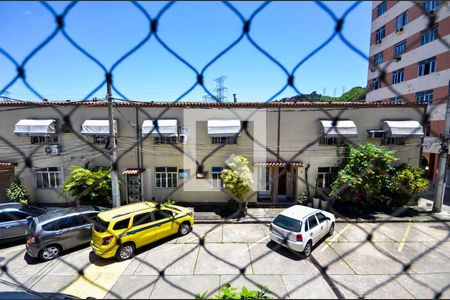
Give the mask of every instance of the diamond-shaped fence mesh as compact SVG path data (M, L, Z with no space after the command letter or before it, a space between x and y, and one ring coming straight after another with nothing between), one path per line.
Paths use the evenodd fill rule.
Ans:
M102 58L93 56L76 42L66 30L66 20L78 2L70 2L60 15L47 2L40 2L48 12L48 17L54 19L55 27L41 43L36 47L20 62L14 58L14 53L9 53L0 47L0 53L18 70L5 86L0 88L0 95L17 83L22 82L30 92L40 99L45 97L27 79L28 66L31 61L38 59L36 55L51 43L59 35L102 70L104 77L99 79L99 84L92 90L87 92L83 100L69 103L63 108L60 103L35 103L25 102L21 105L27 109L38 109L42 107L53 110L70 128L73 121L73 116L82 106L92 104L89 99L101 89L109 85L120 98L108 98L101 106L111 108L129 122L121 111L121 106L128 103L148 119L157 121L166 117L168 111L172 109L196 88L201 87L222 108L228 109L229 113L240 118L233 109L233 105L222 105L219 100L205 85L205 72L228 52L246 40L285 74L285 82L274 95L258 105L253 105L253 114L264 108L286 90L291 89L301 95L296 83L295 73L303 64L325 48L335 39L339 39L357 55L371 63L369 57L350 42L344 34L347 19L360 3L356 2L347 9L342 16L338 16L324 3L316 3L335 23L334 32L315 49L303 58L290 70L259 45L252 35L253 25L259 14L269 6L271 2L264 2L247 18L230 2L223 2L224 6L237 16L236 22L240 22L242 30L237 38L228 45L201 69L196 68L167 44L158 30L165 21L164 17L176 2L167 3L157 14L152 16L139 2L130 2L148 21L148 33L137 45L131 45L128 51L108 68L102 62ZM374 236L386 223L378 223L369 227L356 223L352 225L357 228L367 237L361 242L354 243L336 258L323 264L318 261L313 252L309 259L313 266L318 270L317 274L284 293L271 292L274 297L285 298L303 286L312 285L317 277L322 277L334 293L337 298L344 298L342 289L351 290L355 296L363 298L378 290L382 289L400 276L408 276L415 284L432 290L437 299L448 289L449 285L439 290L432 287L429 282L410 276L411 267L418 263L429 252L430 248L418 253L407 260L403 260L385 250L374 242ZM148 109L144 109L141 102L131 99L119 90L114 76L118 67L151 39L155 41L193 73L193 85L169 103L161 104L161 112L151 116ZM401 265L401 270L390 275L363 292L354 290L344 282L336 282L326 271L341 262L341 258L369 246L376 249L377 256L387 258L391 263ZM238 198L223 188L228 197L241 203L240 209L202 234L191 232L197 242L193 245L191 252L199 248L219 262L235 269L237 274L229 282L242 276L255 285L261 284L246 272L251 267L250 263L245 265L234 263L216 254L205 242L219 227L241 215L245 203L258 192L253 192L246 196L244 200ZM120 155L114 160L111 149L99 144L72 130L73 138L82 142L85 149L91 149L92 156L102 157L108 161L114 171L116 164L128 153L144 146L142 142L150 138L154 132L162 136L156 121L154 127L144 136L133 142L119 141L128 148L120 150ZM176 284L167 273L167 269L177 264L178 260L189 253L180 253L162 269L137 255L134 260L158 274L154 279L149 279L148 287L158 280L164 280L169 286L181 290L193 298L203 291L194 285L189 288ZM18 267L17 262L25 252L20 252L1 262L2 278L1 284L18 287L36 296L45 298L49 295L34 291L22 280L23 276L15 271ZM15 172L19 176L26 170L32 170L38 163L39 158L38 151L42 150L42 144L28 154L12 141L0 134L0 139L5 148L12 149L16 152L13 160L23 163L23 167ZM182 146L168 143L186 159L193 161L197 169L166 195L168 199L190 181L203 172L205 163L225 145L219 145L201 159L194 158L184 151ZM84 272L89 265L81 266L75 261L70 261L62 255L56 259L66 265L82 278L101 289L108 290L100 281ZM328 119L333 120L330 130L334 130L345 111L356 107L348 106L337 106L330 110L318 104L315 109L322 112ZM326 132L296 152L290 159L282 158L279 153L268 148L267 152L275 156L277 162L288 164L298 162L299 158L324 136ZM380 79L396 95L402 99L403 95L387 82L386 76L390 62L382 66L378 65L374 67L380 74ZM322 199L327 199L329 204L327 210L344 221L349 220L334 209L335 198L318 189ZM430 123L429 118L434 106L424 111L424 106L415 106L418 114L422 116L421 124L425 126ZM246 136L261 147L265 147L264 143L255 138L245 122L237 135ZM271 252L285 249L278 243L252 259L252 264L263 260ZM428 15L421 1L414 4L420 8L428 20L427 28L434 29L437 13ZM287 251L294 262L302 258L301 254L288 248L282 251ZM246 211L246 218L258 224L259 218ZM317 188L298 174L298 180L313 189ZM344 136L340 136L344 144L358 147L352 141ZM287 168L269 180L276 181L287 173ZM81 194L71 203L75 209L79 206ZM447 102L448 96L441 99L432 99L434 104ZM2 108L1 113L6 114L11 111L24 108ZM142 288L137 286L135 292L126 296L130 298L138 295ZM431 249L436 249L446 242L446 239L432 245ZM87 193L101 182L101 178L84 191ZM120 297L119 291L109 290L110 297ZM437 40L448 48L448 44L438 33ZM417 40L409 42L407 47L411 47L420 42L420 36ZM213 295L223 285L219 285L214 291L208 291L207 297ZM92 222L101 229L102 224L95 220L88 219ZM69 282L66 287L53 292L62 292L74 282ZM116 240L123 248L128 244L121 245L120 235ZM69 150L78 151L81 147L78 145ZM343 194L347 186L341 186L340 190ZM264 223L265 228L269 231L269 223ZM401 212L392 213L393 219ZM444 9L445 5L440 5L437 10ZM439 136L440 132L431 132L435 136ZM341 233L334 233L339 237Z

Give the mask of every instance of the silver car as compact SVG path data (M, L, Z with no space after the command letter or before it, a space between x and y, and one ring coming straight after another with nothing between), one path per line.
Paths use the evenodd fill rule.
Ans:
M283 211L271 222L270 226L269 235L271 240L283 246L298 252L302 252L306 258L311 254L313 246L323 238L327 236L331 236L334 232L335 222L335 216L329 212L304 206L294 205Z
M28 227L27 236L27 242L26 246L27 252L31 257L38 257L43 260L50 260L59 256L62 251L85 244L88 245L91 239L92 225L98 213L107 209L102 207L94 206L82 206L78 207L61 209L33 218Z
M25 238L27 227L27 218L36 216L47 212L48 210L32 206L25 206L19 203L11 202L9 203L0 203L0 242L5 242L13 240Z

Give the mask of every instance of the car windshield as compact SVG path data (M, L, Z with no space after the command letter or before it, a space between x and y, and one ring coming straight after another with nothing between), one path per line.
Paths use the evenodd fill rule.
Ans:
M282 215L278 215L272 223L280 227L289 231L298 232L300 232L300 230L302 222L298 220Z
M95 231L100 232L106 232L109 226L109 222L106 222L101 219L98 217L96 217L94 223L94 227Z

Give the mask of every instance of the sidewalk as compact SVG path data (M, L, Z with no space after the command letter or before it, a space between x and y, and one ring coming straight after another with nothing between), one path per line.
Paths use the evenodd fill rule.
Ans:
M450 222L450 206L444 205L441 213L431 213L432 201L422 198L419 201L419 205L414 207L402 208L399 212L401 216L394 216L382 213L378 213L368 214L350 217L341 217L335 213L337 223L365 223L369 222L373 223L390 222ZM236 218L228 219L222 216L221 215L219 209L212 209L209 211L198 211L192 207L190 208L194 210L195 222L200 224L215 223L270 223L284 208L248 208L246 216L238 219Z

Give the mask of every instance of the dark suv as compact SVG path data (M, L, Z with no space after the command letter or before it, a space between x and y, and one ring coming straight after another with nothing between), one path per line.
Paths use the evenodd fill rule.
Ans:
M27 229L27 217L34 217L43 214L47 212L47 210L29 205L25 206L19 203L9 202L11 203L0 203L0 242L5 242L18 239L24 239Z
M61 209L33 218L30 223L27 232L27 242L26 246L27 252L31 257L38 257L43 260L50 260L59 256L62 251L85 244L89 243L91 239L91 231L93 223L98 213L107 209L102 207L92 206L81 206L70 208Z

